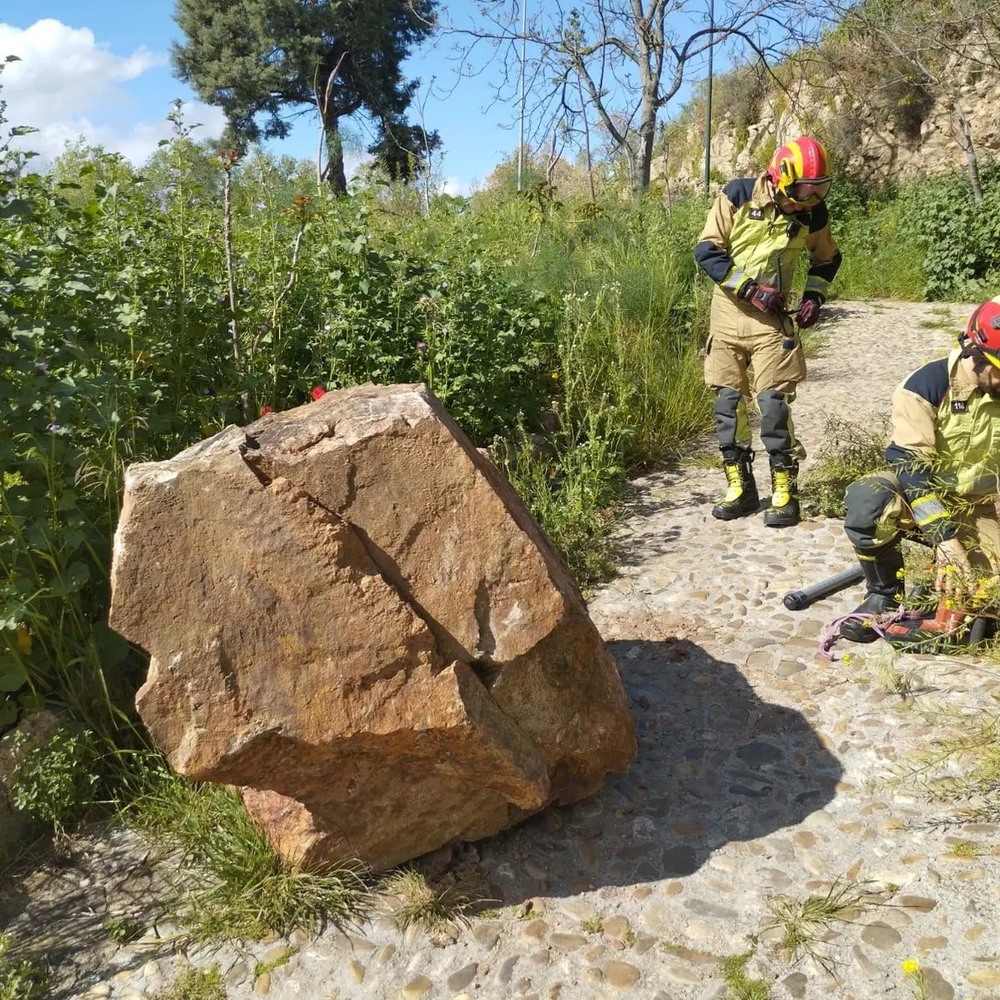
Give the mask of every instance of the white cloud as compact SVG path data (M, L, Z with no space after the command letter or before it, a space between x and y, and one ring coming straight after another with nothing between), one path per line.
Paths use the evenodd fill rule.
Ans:
M447 195L458 197L467 197L477 190L479 186L476 182L461 179L457 177L447 177L440 186L440 192Z
M123 57L96 40L91 29L70 27L54 19L42 19L23 30L0 22L0 58L12 53L21 60L7 64L0 78L8 125L30 125L40 130L18 141L21 148L33 149L47 162L63 150L65 143L83 138L87 143L120 153L139 164L157 147L158 141L171 135L171 124L164 119L169 107L163 107L160 120L145 120L127 86L149 72L168 65L166 53L156 53L144 46ZM225 121L221 110L193 102L182 109L185 123L204 123L193 135L199 139L220 134Z

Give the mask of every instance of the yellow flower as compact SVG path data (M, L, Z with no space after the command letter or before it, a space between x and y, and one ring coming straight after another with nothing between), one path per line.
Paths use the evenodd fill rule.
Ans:
M559 380L560 376L559 370L553 370L551 373L551 378L554 380Z
M920 968L919 961L913 958L902 961L901 965L904 976L910 977L915 976L920 972Z
M853 654L847 653L842 656L842 662L845 664L849 664L853 658Z
M24 626L21 625L17 627L15 634L15 646L18 652L24 655L30 655L32 648L32 639L30 634Z

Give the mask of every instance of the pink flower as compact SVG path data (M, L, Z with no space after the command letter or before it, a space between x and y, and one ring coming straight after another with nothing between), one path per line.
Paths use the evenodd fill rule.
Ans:
M259 415L262 417L266 415L274 412L273 408L267 405L263 405L260 409Z
M322 385L317 385L312 389L311 394L311 398L315 401L319 399L326 394L326 390Z

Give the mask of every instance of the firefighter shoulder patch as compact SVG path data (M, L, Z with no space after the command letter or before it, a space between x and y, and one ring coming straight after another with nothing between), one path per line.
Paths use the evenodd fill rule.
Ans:
M764 219L764 213L762 209L755 206L756 207L751 207L748 213L748 217L753 220L759 221Z
M968 412L968 402L965 400L952 400L950 409L953 414L963 414Z

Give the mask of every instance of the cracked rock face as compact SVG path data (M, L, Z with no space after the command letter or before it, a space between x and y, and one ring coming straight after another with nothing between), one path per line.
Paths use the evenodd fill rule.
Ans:
M595 793L608 773L625 771L635 754L634 733L620 678L567 570L504 477L467 439L423 386L365 386L326 394L317 402L220 433L167 461L130 467L113 560L111 625L150 654L150 673L136 700L142 718L177 770L193 778L234 784L282 857L308 865L357 858L378 871L460 839L488 837L553 801L569 802Z

